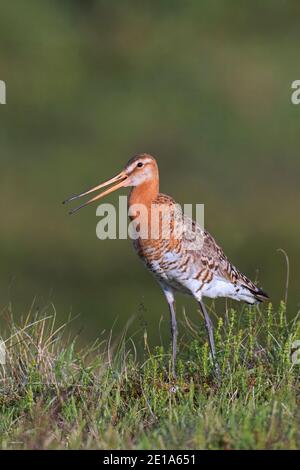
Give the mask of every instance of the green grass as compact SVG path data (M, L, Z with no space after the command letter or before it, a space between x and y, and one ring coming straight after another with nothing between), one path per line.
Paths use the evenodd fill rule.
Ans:
M218 358L224 379L219 387L215 380L203 323L193 324L187 320L181 327L178 361L178 377L176 382L170 378L170 351L159 347L149 352L146 331L144 335L144 357L138 360L132 338L123 337L115 346L110 338L86 348L80 348L78 339L68 337L69 325L56 326L55 313L46 316L30 314L18 326L6 312L6 366L1 366L0 389L0 432L1 448L42 449L51 448L150 449L290 449L300 448L299 376L300 366L291 364L292 341L300 338L300 323L297 316L291 323L287 321L285 304L274 310L271 305L260 309L243 307L237 311L230 309L222 319L215 319Z

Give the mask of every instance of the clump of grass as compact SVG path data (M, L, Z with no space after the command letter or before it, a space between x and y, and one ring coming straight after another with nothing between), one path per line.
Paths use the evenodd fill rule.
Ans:
M281 303L277 310L270 305L261 309L245 307L238 311L230 309L225 319L219 318L216 322L216 343L218 359L222 372L222 384L216 382L203 322L194 326L188 319L182 326L178 358L178 376L175 381L170 374L170 351L160 346L151 351L146 346L144 360L138 360L131 338L123 338L116 348L112 348L110 338L83 349L78 346L76 339L67 337L69 325L56 326L55 313L36 316L31 314L18 325L10 316L6 322L5 344L6 348L6 364L0 367L0 448L49 448L152 449L185 448L216 449L261 449L300 448L299 378L300 366L292 362L293 342L300 339L300 324L298 316L288 322L285 304Z

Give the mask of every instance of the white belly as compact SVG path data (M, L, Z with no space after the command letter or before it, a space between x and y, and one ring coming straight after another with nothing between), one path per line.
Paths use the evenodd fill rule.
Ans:
M222 297L226 297L231 298L238 301L244 301L250 303L256 303L252 293L248 289L243 287L239 285L235 285L228 281L215 277L210 283L206 284L202 287L201 292L202 296L212 298Z

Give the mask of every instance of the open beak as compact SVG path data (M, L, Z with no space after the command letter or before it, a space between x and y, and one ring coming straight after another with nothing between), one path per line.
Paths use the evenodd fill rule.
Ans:
M113 185L108 189L95 196L76 208L70 211L69 214L72 214L76 212L80 209L92 203L124 186L126 181L128 177L123 170L121 173L103 183L92 188L82 193L73 196L63 201L63 204L67 203L74 200L85 196L107 186Z

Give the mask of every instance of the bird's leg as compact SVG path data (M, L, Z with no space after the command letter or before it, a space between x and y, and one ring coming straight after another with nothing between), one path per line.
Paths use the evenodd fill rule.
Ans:
M173 292L169 289L163 287L163 290L169 306L170 316L170 321L172 340L172 374L175 379L176 377L176 362L177 344L177 340L178 332L176 316L174 305L175 304Z
M172 343L172 374L175 379L176 376L176 362L177 344L177 340L178 332L176 316L174 306L174 301L171 303L169 303L170 314L171 318L171 323Z
M199 300L199 304L201 309L204 316L207 333L208 333L210 348L217 377L217 378L220 383L221 379L221 374L219 366L216 359L215 345L214 341L213 326L210 317L202 300Z

